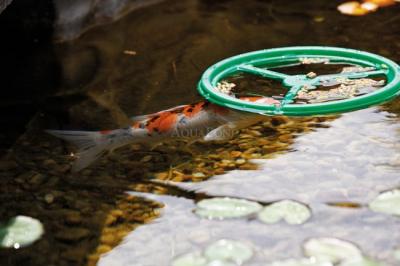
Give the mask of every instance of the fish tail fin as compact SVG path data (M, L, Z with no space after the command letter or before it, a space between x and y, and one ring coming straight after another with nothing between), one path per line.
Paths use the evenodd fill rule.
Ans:
M104 135L97 131L74 131L52 130L46 130L46 132L56 137L60 138L77 146L79 150L76 155L77 159L74 163L72 167L72 172L77 172L85 168L112 148L112 144Z

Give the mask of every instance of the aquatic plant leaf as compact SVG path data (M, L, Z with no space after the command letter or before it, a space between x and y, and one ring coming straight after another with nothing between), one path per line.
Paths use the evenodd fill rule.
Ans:
M393 255L396 260L400 261L400 248L399 248L395 250L394 249L394 254Z
M400 189L397 189L393 190L384 192L379 195L369 204L369 208L374 211L389 214L400 216Z
M304 253L306 256L314 258L319 261L328 261L334 264L345 261L351 259L362 259L362 254L358 247L353 244L349 242L334 238L314 238L305 242L303 246L304 250Z
M0 246L3 247L8 248L12 247L17 248L27 246L31 244L40 238L44 231L43 226L39 220L26 216L17 216L11 219L10 219L8 223L0 227Z
M228 261L220 260L215 260L210 262L206 265L209 266L237 266L237 264L232 263Z
M202 200L197 203L197 207L194 212L201 217L211 219L221 219L232 218L245 217L261 210L262 206L256 202L252 202L247 200L230 198L226 197L227 198L215 198Z
M189 253L181 256L177 258L172 262L172 266L207 266L207 264L208 260L199 252L194 252L196 253Z
M308 220L311 216L311 212L309 208L303 204L295 201L289 200L284 200L272 204L263 208L263 209L258 215L258 219L265 223L269 224L276 223L283 219L289 224L301 224Z
M326 261L317 261L317 260L313 258L309 259L304 258L300 259L291 259L280 261L276 261L270 264L269 266L332 266L334 265L330 262Z
M365 257L361 257L359 258L346 260L342 262L339 266L383 266L382 264L371 259Z
M248 260L253 256L253 252L251 248L244 244L237 241L222 239L213 244L206 248L205 252L205 256L210 260L231 261L235 263L236 265L240 265Z

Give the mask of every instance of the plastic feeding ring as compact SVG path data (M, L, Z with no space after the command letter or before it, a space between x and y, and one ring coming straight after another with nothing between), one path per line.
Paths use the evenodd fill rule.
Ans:
M393 61L381 56L366 52L350 49L331 47L305 46L303 47L291 47L261 50L238 55L221 61L208 68L204 73L198 85L198 89L201 95L211 102L219 105L238 110L268 115L304 116L346 112L361 109L387 101L400 94L400 67ZM279 100L279 104L268 104L246 101L217 89L222 80L239 74L250 74L277 81L285 88L285 92ZM324 102L318 102L298 103L296 100L301 92L314 92L318 87L341 83L343 80L353 82L360 80L370 80L377 77L381 77L381 87L371 92L354 97L343 98ZM314 63L343 64L351 65L350 70L329 74L318 75L314 73L308 74L287 74L280 70L289 66Z

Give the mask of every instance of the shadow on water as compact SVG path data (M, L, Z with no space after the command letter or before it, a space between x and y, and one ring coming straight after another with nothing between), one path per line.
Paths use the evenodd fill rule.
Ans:
M34 115L25 134L21 136L1 162L0 197L2 206L0 216L5 219L20 214L36 217L44 223L46 233L42 239L30 247L18 250L0 250L0 265L94 265L100 254L110 251L129 232L159 216L159 210L163 205L134 194L129 196L123 193L128 189L143 192L171 195L188 199L189 208L177 209L176 214L185 213L196 200L206 197L228 195L246 198L248 192L255 192L251 196L265 202L276 200L276 196L288 195L303 188L300 182L283 182L285 176L297 177L296 167L311 175L306 187L311 192L315 185L323 182L317 174L312 172L305 148L318 150L318 145L311 145L312 138L298 144L297 139L312 132L326 132L331 126L325 121L336 121L337 117L290 119L280 117L269 119L263 123L242 131L236 138L226 144L197 144L191 154L182 143L164 145L151 152L133 144L121 149L79 173L70 173L70 147L42 133L43 128L107 129L127 124L130 116L152 112L199 100L195 86L202 72L211 64L223 58L251 50L294 45L327 45L347 47L378 53L396 61L400 60L399 30L396 17L400 7L386 8L365 17L346 17L336 11L337 1L241 1L237 0L217 1L186 0L182 1L169 1L131 13L116 22L92 29L75 40L54 45L50 43L51 34L42 38L47 41L32 44L35 36L25 39L16 33L17 26L12 27L7 13L16 8L25 12L34 9L24 6L16 7L22 1L16 1L0 15L7 23L0 24L16 36L5 44L9 53L1 63L6 74L4 83L12 89L5 91L0 105L5 111L1 118L4 125L13 121L14 110L21 110L23 118L18 120L19 132L10 132L10 144L22 131L22 126ZM271 161L271 173L283 178L270 186L278 192L262 199L267 175L256 177L246 171L233 171L232 175L221 175L235 169L256 170L257 166L249 160L262 158ZM335 206L356 204L362 197L354 202L340 194L332 181L333 196L309 193L316 199L321 195L321 201ZM304 158L293 166L290 173L285 172L285 157ZM325 146L327 154L312 154L324 158L332 151L336 153L329 158L344 160L332 146ZM390 112L399 114L397 100L384 107ZM357 130L357 122L350 119L343 122L349 129ZM319 170L333 176L335 172L321 162ZM315 134L315 140L328 145L331 139ZM371 158L360 157L357 162L361 165ZM332 133L329 137L339 141L342 136ZM338 131L348 135L341 125L340 117ZM322 212L334 215L334 211L316 208ZM349 134L349 143L359 137ZM299 234L292 246L298 243L303 235ZM284 251L287 246L282 245L274 251ZM238 193L237 187L243 187L242 194ZM367 125L372 121L363 116ZM291 183L294 190L285 189ZM159 232L164 237L168 237L167 232ZM218 232L224 235L227 227ZM232 222L243 229L243 224ZM30 72L33 66L39 72ZM347 222L355 217L348 215ZM325 223L329 225L335 224L330 220ZM51 9L49 19L54 19ZM354 222L352 228L360 225ZM384 119L379 114L376 119ZM259 190L252 188L258 184Z

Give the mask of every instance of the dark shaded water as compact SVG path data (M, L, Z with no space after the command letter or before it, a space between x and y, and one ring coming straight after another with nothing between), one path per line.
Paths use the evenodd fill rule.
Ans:
M21 213L36 217L44 223L46 233L42 240L23 250L0 250L0 265L93 265L102 253L109 251L126 235L137 227L120 247L113 250L100 261L100 265L113 265L111 261L125 265L168 265L174 256L200 248L211 241L228 236L251 243L258 252L254 264L301 255L301 242L307 237L327 234L356 242L371 256L395 265L391 252L400 242L396 229L399 225L398 218L372 214L367 208L352 210L327 207L326 202L352 202L366 204L381 191L398 186L399 154L399 101L395 100L387 105L337 117L306 119L271 119L246 131L226 145L196 145L194 155L183 151L178 144L161 146L155 153L136 147L129 147L101 160L98 164L78 174L69 172L69 147L43 133L43 128L105 129L127 125L130 116L152 112L201 99L195 89L199 77L208 66L226 57L253 50L296 45L327 45L354 48L379 54L400 62L400 5L383 9L364 17L349 17L340 14L335 7L342 1L277 1L216 1L186 0L169 1L133 12L114 23L91 29L76 40L40 48L24 55L22 62L32 63L26 68L41 70L38 85L32 84L36 91L45 83L47 93L39 94L34 102L27 85L32 78L14 75L4 83L21 96L28 105L20 104L15 93L1 102L5 115L2 124L8 125L9 117L18 119L17 110L27 114L18 124L20 129L7 135L9 147L30 116L36 114L23 137L18 140L2 160L0 186L2 206L0 216L5 219ZM218 195L247 198L268 202L290 197L313 206L317 218L300 229L281 225L269 226L237 221L215 224L209 221L200 221L192 215L193 198ZM184 196L184 198L143 194L127 197L122 193L127 190ZM143 196L166 204L157 223L139 226L159 216L160 204L144 200ZM247 161L253 158L261 159L262 170L253 171L255 165ZM42 67L37 58L49 58L51 64ZM197 183L178 183L182 181L206 181ZM11 41L6 48L14 52ZM154 179L165 182L153 184ZM230 171L238 168L246 171Z

